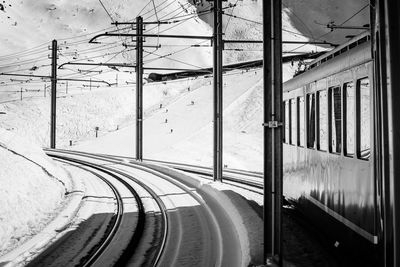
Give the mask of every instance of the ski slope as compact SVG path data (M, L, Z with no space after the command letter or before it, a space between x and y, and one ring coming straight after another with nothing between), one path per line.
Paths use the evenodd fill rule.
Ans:
M190 163L210 166L212 161L212 153L213 137L212 133L213 107L213 91L211 79L195 90L191 88L176 100L161 107L144 120L143 141L144 146L143 151L144 158ZM253 159L261 164L261 150L257 149L263 143L255 144L261 140L262 126L259 120L259 128L249 127L250 131L246 132L247 127L236 127L235 123L242 126L248 124L245 114L259 111L246 112L255 106L250 105L240 111L242 102L249 101L249 97L260 97L252 92L256 89L260 90L262 75L262 70L252 70L247 72L235 72L235 76L231 73L224 76L224 118L226 122L224 126L224 139L226 151L224 155L228 161L224 163L230 167L248 169L255 164L249 159ZM121 155L135 157L135 124L98 138L87 141L79 142L73 149L89 152ZM253 154L243 153L237 150L240 146ZM238 116L237 109L244 116L239 117L239 121L231 116ZM238 164L244 156L250 162ZM255 145L256 149L249 149ZM258 166L258 170L262 167Z

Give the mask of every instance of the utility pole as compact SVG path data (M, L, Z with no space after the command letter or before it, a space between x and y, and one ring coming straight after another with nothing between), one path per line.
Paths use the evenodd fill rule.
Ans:
M214 181L222 181L223 153L223 83L223 77L222 73L223 63L223 51L222 28L222 0L214 0L214 8L213 42L213 81L214 117L213 156L213 171Z
M51 83L51 115L50 136L50 148L55 148L56 146L56 98L57 76L57 41L53 39L52 44L52 62Z
M68 81L66 81L66 94L68 94Z
M92 79L90 77L89 86L90 92L92 88Z
M23 90L21 86L20 91L20 99L22 102L23 96L22 93L23 95Z
M44 85L44 97L46 97L46 82Z
M137 32L136 41L136 159L142 162L143 156L143 36L142 38L143 30L143 18L139 16L136 19L136 34Z
M282 116L282 53L281 0L267 0L263 2L263 34L264 40L263 45L264 71L264 121L263 125L264 129L264 263L268 266L278 265L282 266L281 212L282 200Z

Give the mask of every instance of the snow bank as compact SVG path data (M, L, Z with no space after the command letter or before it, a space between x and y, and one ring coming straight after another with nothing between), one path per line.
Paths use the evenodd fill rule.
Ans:
M71 188L71 183L66 173L61 169L50 159L46 156L39 146L35 145L27 138L21 138L9 131L0 128L0 156L1 160L0 173L0 256L11 250L28 239L39 231L53 218L57 211L61 206L65 192Z

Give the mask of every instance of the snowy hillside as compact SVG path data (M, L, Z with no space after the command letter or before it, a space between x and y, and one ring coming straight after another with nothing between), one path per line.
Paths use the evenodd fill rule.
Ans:
M174 101L166 102L161 98L161 105L156 105L153 113L147 113L144 122L144 146L143 150L144 158L190 163L211 166L212 162L212 86L210 78L200 78L185 82L188 90L184 90ZM224 75L224 132L225 164L230 167L261 171L262 165L262 123L261 119L262 71L258 69L249 71L234 71ZM100 138L78 143L73 149L81 150L99 153L116 154L135 157L135 125L131 125L121 130L111 133ZM172 82L165 84L172 88L181 82Z
M0 129L0 156L1 160L0 181L0 256L20 244L39 231L53 218L57 211L61 207L66 192L70 191L71 187L71 182L66 172L58 167L53 161L49 159L39 147L26 136L24 138L20 138L11 131Z
M78 140L90 139L95 137L95 127L99 127L98 135L103 135L108 132L123 128L128 124L132 123L135 117L135 93L131 87L123 87L119 88L100 88L72 94L59 93L59 98L57 98L57 147L65 147L70 145L70 139L74 143ZM0 127L6 129L10 130L22 136L32 136L39 145L44 146L49 146L49 129L50 97L37 97L32 99L27 98L22 101L18 100L0 104L0 112L4 112L1 116ZM195 86L196 81L192 82L188 81L181 81L183 82L168 84L149 84L145 85L144 101L145 115L151 114L154 109L160 102L167 103L186 91L189 82Z
M67 62L90 63L119 63L134 64L135 56L134 40L130 38L111 37L98 39L94 45L87 42L96 34L108 32L135 33L131 26L112 26L110 22L117 21L124 22L133 20L136 16L141 15L145 22L163 21L172 23L157 25L146 25L146 33L153 34L192 34L210 36L210 27L197 18L194 8L186 0L179 0L155 1L157 9L156 14L149 2L144 0L132 1L103 1L104 7L97 1L92 0L76 1L27 1L14 3L4 0L2 6L4 10L0 11L0 43L2 47L0 54L0 73L9 73L21 75L29 75L50 76L49 46L54 38L58 41L58 66ZM144 53L144 62L146 67L188 68L209 67L211 63L209 42L199 40L146 38ZM58 78L79 79L88 81L92 79L92 86L105 85L96 81L105 81L109 83L131 83L136 79L132 68L115 68L68 65L58 70ZM28 77L0 76L0 100L11 94L17 96L20 91L43 95L44 80L37 77ZM69 81L70 90L79 90L83 87L88 87L90 82L77 82ZM193 44L200 44L202 46L188 49ZM66 86L64 82L60 82L58 86Z

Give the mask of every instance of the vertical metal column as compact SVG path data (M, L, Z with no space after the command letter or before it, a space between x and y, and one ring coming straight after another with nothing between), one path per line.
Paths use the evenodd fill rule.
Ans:
M267 266L277 264L282 267L281 215L282 195L282 107L282 78L281 15L281 0L265 0L263 4L263 47L264 67L263 71L264 77L264 179L264 260Z
M222 0L214 0L214 23L213 28L214 32L213 37L213 85L214 89L213 92L214 104L213 108L214 112L214 125L213 148L213 171L214 181L222 181L223 155L223 77L222 73L223 63L223 51L222 28Z
M55 148L56 146L56 98L57 76L57 41L53 39L52 44L52 61L51 82L51 115L50 136L50 148Z
M400 63L398 59L400 56L400 52L398 48L400 45L400 37L398 32L400 5L399 1L383 0L370 1L372 14L372 21L373 28L372 32L374 64L374 86L373 90L374 114L374 139L375 144L371 147L374 158L374 174L376 178L377 185L377 198L380 209L380 215L376 220L383 223L377 224L380 228L379 237L380 250L382 254L380 266L400 266L400 183L399 179L400 175L400 142L399 138L400 134L400 94L398 90L400 85Z
M143 36L142 38L143 32L143 20L140 16L136 18L136 31L137 35L136 40L136 159L142 162L143 156Z

